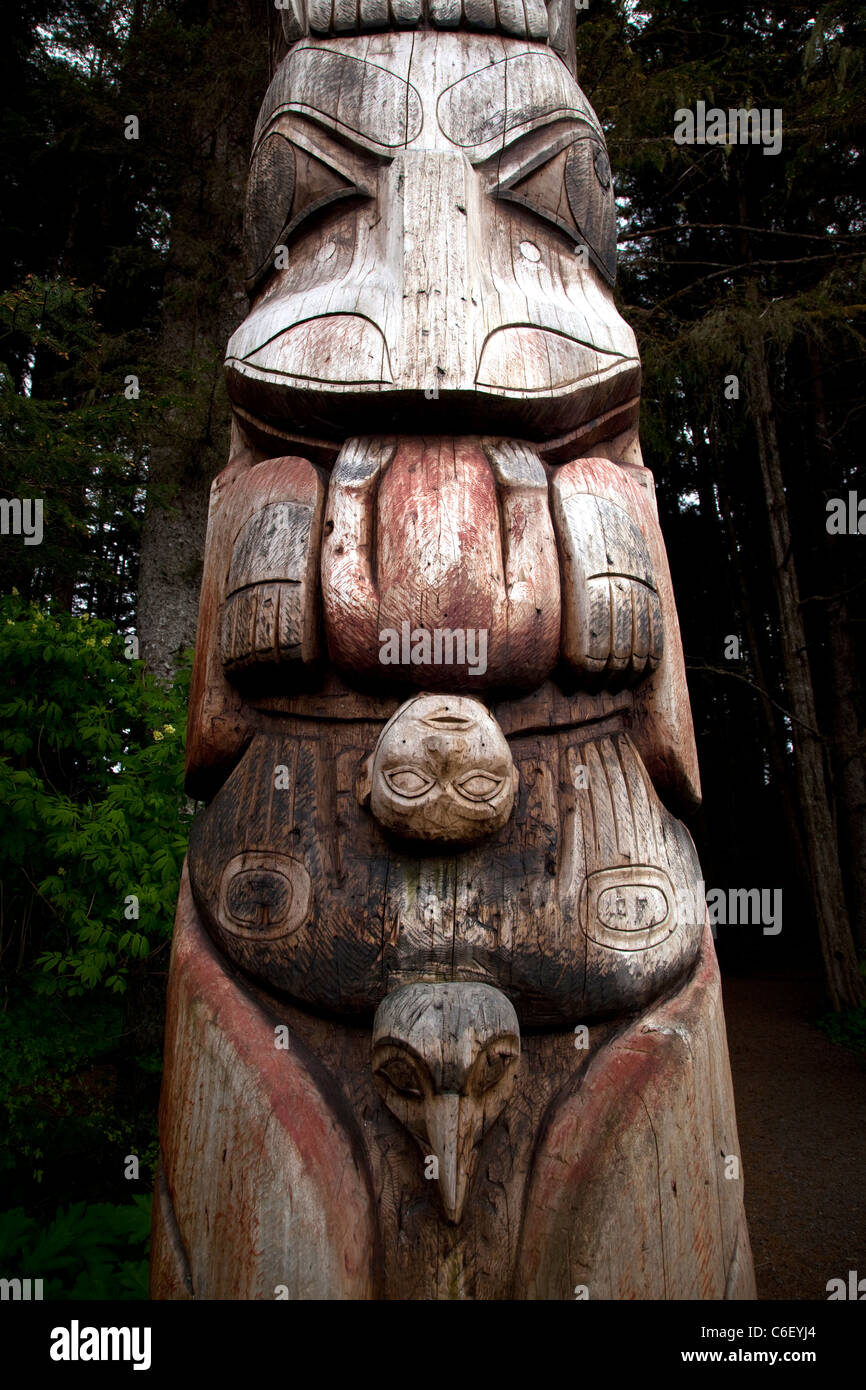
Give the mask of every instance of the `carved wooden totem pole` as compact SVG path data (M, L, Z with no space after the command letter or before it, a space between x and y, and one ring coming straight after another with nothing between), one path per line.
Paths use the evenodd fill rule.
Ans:
M692 840L677 816L699 803L698 771L678 625L651 477L642 464L637 435L640 371L634 335L614 306L616 208L603 132L576 79L571 0L312 0L282 11L287 50L264 100L255 135L245 214L250 312L228 344L227 373L234 414L231 460L213 484L188 739L188 790L209 803L194 826L178 910L171 967L151 1285L156 1298L424 1299L735 1298L755 1295L718 973Z

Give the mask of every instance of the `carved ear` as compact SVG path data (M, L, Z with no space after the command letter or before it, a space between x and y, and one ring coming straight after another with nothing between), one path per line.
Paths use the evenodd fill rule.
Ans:
M369 804L372 787L372 773L373 757L371 753L361 765L355 783L355 794L360 805L365 806Z

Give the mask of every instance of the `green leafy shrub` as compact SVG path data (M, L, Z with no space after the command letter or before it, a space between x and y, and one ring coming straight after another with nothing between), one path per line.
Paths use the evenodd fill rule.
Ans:
M0 920L4 970L38 966L35 987L48 994L78 995L99 985L122 994L131 972L142 969L169 941L192 808L183 795L183 749L189 662L169 691L161 688L137 661L124 659L124 639L105 621L55 612L45 613L14 595L0 601L0 660L5 684L0 705L0 874L4 884Z
M125 659L125 639L107 621L56 611L45 612L14 594L0 600L0 662L4 675L0 704L0 1053L0 1169L11 1210L0 1222L0 1268L13 1275L47 1278L46 1297L146 1297L147 1190L152 1186L158 1149L156 1126L164 981L177 891L193 808L182 791L188 660L170 691L154 683L140 661ZM133 1153L139 1160L138 1184L125 1181L125 1159ZM137 1188L133 1202L101 1201ZM58 1210L47 1226L42 1212Z
M832 1042L845 1046L857 1052L866 1052L866 1006L862 1005L856 1008L845 1010L838 1013L829 1013L818 1020L818 1025Z
M148 1256L151 1198L137 1195L130 1203L76 1203L60 1209L46 1226L19 1207L0 1213L0 1265L6 1278L43 1278L43 1298L47 1300L111 1299L136 1300L148 1298Z
M122 1176L126 1154L139 1157L139 1186L148 1189L154 1180L158 1145L156 1123L160 1057L139 1050L137 1035L128 1025L123 1002L117 996L96 990L76 1000L46 999L19 985L0 1016L0 1170L8 1200L30 1200L34 1192L60 1200L69 1195L109 1195L127 1184Z

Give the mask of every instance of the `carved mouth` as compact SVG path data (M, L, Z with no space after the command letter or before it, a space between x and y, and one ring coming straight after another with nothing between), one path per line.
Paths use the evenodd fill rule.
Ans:
M475 436L494 433L536 443L542 450L608 416L620 434L630 421L636 426L641 366L626 344L595 346L568 333L526 324L496 327L483 343L476 366L464 372L431 366L427 374L417 362L409 372L390 356L384 337L370 318L341 312L283 327L281 315L274 313L254 336L243 324L231 341L226 366L228 391L238 416L272 438L303 440L322 452L315 462L326 462L346 438L381 433L411 435L441 433L444 421L450 435Z
M640 401L639 395L633 394L619 404L582 422L577 417L572 428L552 438L531 442L539 457L547 463L556 464L585 455L591 450L630 431L637 431ZM349 430L338 438L329 438L315 430L287 430L282 422L251 412L235 401L233 409L252 445L261 451L263 457L274 457L282 453L299 451L313 462L327 468L332 467L344 443L357 432ZM443 433L442 425L447 425L447 433L452 436L458 432L447 404L444 411L440 405L436 433ZM505 429L483 432L501 438L512 438L519 443L528 437L516 430L511 434ZM410 434L420 432L420 418L414 430L402 432ZM388 434L393 437L398 431L389 429ZM295 447L290 450L284 449L286 443Z
M427 726L438 729L444 729L463 730L472 728L474 720L454 714L443 713L429 716L422 721Z
M595 387L616 376L635 372L637 359L620 352L581 341L565 333L530 325L511 325L497 328L488 336L481 353L475 383L479 390L486 392L548 397L587 383Z

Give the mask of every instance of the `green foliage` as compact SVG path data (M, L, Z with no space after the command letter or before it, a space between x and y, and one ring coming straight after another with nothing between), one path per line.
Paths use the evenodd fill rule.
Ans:
M866 1053L866 1006L861 1006L836 1013L829 1013L818 1020L818 1026L832 1042L846 1047L856 1052Z
M74 1029L64 1012L57 1010L46 1016L45 1003L25 993L17 992L13 1008L0 1013L0 1048L4 1061L0 1082L0 1114L3 1122L0 1143L0 1169L9 1172L26 1165L34 1182L41 1182L46 1155L53 1157L61 1146L67 1162L71 1151L93 1144L98 1107L93 1085L86 1092L78 1083L79 1074L95 1064L116 1045L123 1028L119 1005L112 1001L108 1011L78 1007ZM81 1118L83 1131L77 1144L67 1125L61 1140L58 1122L71 1120L74 1129Z
M76 586L91 609L97 596L102 613L127 616L133 577L131 566L138 545L144 484L144 431L154 404L126 399L123 389L127 368L95 318L95 307L101 292L60 278L31 277L0 294L0 437L4 457L3 486L12 496L44 498L44 536L40 546L6 545L0 555L0 582L5 590L15 586L32 598L44 593L72 593Z
M0 1214L0 1266L7 1277L44 1279L43 1298L64 1301L96 1299L141 1300L148 1299L148 1253L151 1197L137 1196L126 1204L98 1203L87 1205L82 1202L58 1209L54 1218L45 1226L19 1206Z
M4 1173L4 1188L17 1182L24 1191L47 1188L59 1195L80 1181L88 1185L104 1178L116 1188L126 1154L135 1153L140 1161L140 1182L147 1188L153 1183L157 1155L156 1110L159 1058L136 1048L137 1037L127 1025L122 1002L105 991L95 991L68 1007L62 998L47 1002L24 986L18 986L0 1018L0 1053L4 1062L0 1077L0 1172Z
M0 660L6 681L0 709L0 873L6 883L0 925L4 966L37 964L36 988L47 994L78 995L99 985L122 994L131 972L144 970L156 951L164 951L170 936L191 811L183 793L183 746L189 663L168 692L155 683L139 661L124 660L124 640L107 622L60 613L45 613L14 596L0 600Z
M28 1202L34 1189L55 1203L122 1190L124 1155L137 1154L144 1188L153 1182L157 1152L158 1030L167 951L192 808L183 794L183 750L188 662L170 691L157 686L138 660L125 660L125 640L107 621L60 612L44 612L15 595L0 600L0 657L5 677L0 706L0 941L6 996L0 1018L0 1169L11 1198ZM83 1296L142 1296L141 1260L123 1246L123 1226L103 1225L98 1209L76 1207L59 1219L65 1259L80 1236L82 1264L63 1283Z

